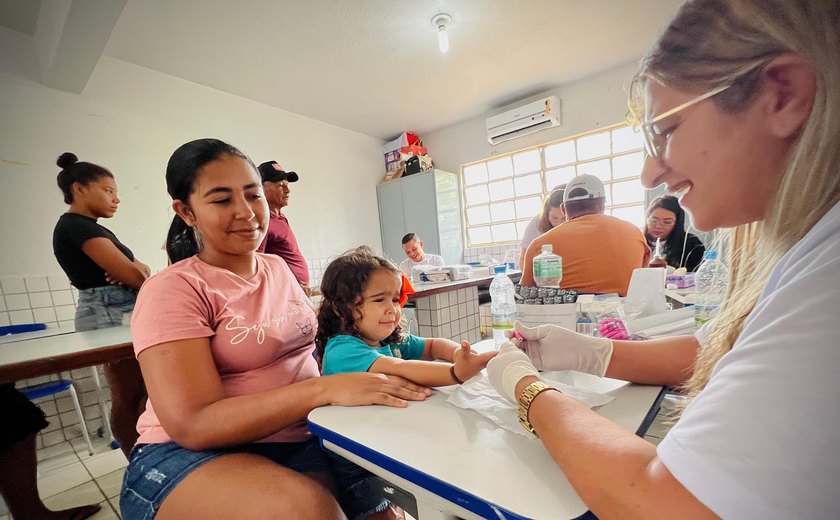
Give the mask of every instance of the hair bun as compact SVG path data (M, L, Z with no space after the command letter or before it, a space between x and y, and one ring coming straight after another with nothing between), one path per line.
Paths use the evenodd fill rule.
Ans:
M74 154L70 152L65 152L57 159L56 164L63 169L67 168L78 162L78 157Z

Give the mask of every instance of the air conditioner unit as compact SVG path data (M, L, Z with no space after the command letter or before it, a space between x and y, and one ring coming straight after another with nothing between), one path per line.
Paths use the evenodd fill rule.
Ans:
M493 145L512 139L533 133L540 130L560 125L560 102L558 96L551 96L531 102L519 107L488 118L486 120L487 138L489 143Z

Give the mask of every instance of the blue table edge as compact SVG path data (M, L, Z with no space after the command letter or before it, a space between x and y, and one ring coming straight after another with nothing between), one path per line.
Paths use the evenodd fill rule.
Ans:
M317 436L322 447L325 440L330 442L384 469L421 487L438 496L485 518L493 518L517 520L527 520L528 518L516 514L444 482L423 472L414 469L348 438L325 428L309 420L309 431ZM634 434L643 437L654 420L658 412L663 398L666 393L666 387L662 387L641 424ZM591 518L590 513L586 512L580 518Z
M339 434L324 428L310 421L309 426L310 432L317 436L322 447L325 440L361 457L386 470L417 485L442 498L460 506L484 518L493 518L517 520L528 520L528 517L522 517L457 488L425 473L409 467L393 459Z

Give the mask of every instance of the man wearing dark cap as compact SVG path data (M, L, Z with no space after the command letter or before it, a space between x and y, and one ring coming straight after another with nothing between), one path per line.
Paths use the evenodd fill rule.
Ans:
M259 170L266 198L270 211L270 216L267 234L257 251L277 255L284 259L305 292L310 295L308 267L298 245L287 218L282 213L282 209L288 205L290 192L289 183L297 182L299 178L298 174L292 171L287 172L275 161L260 163Z

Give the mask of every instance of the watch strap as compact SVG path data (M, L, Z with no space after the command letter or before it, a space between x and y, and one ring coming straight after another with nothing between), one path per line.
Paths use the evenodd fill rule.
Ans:
M534 399L542 392L552 390L559 391L557 388L546 385L543 381L535 381L527 386L518 399L519 410L518 408L518 419L521 425L532 434L537 435L528 418L529 409Z

